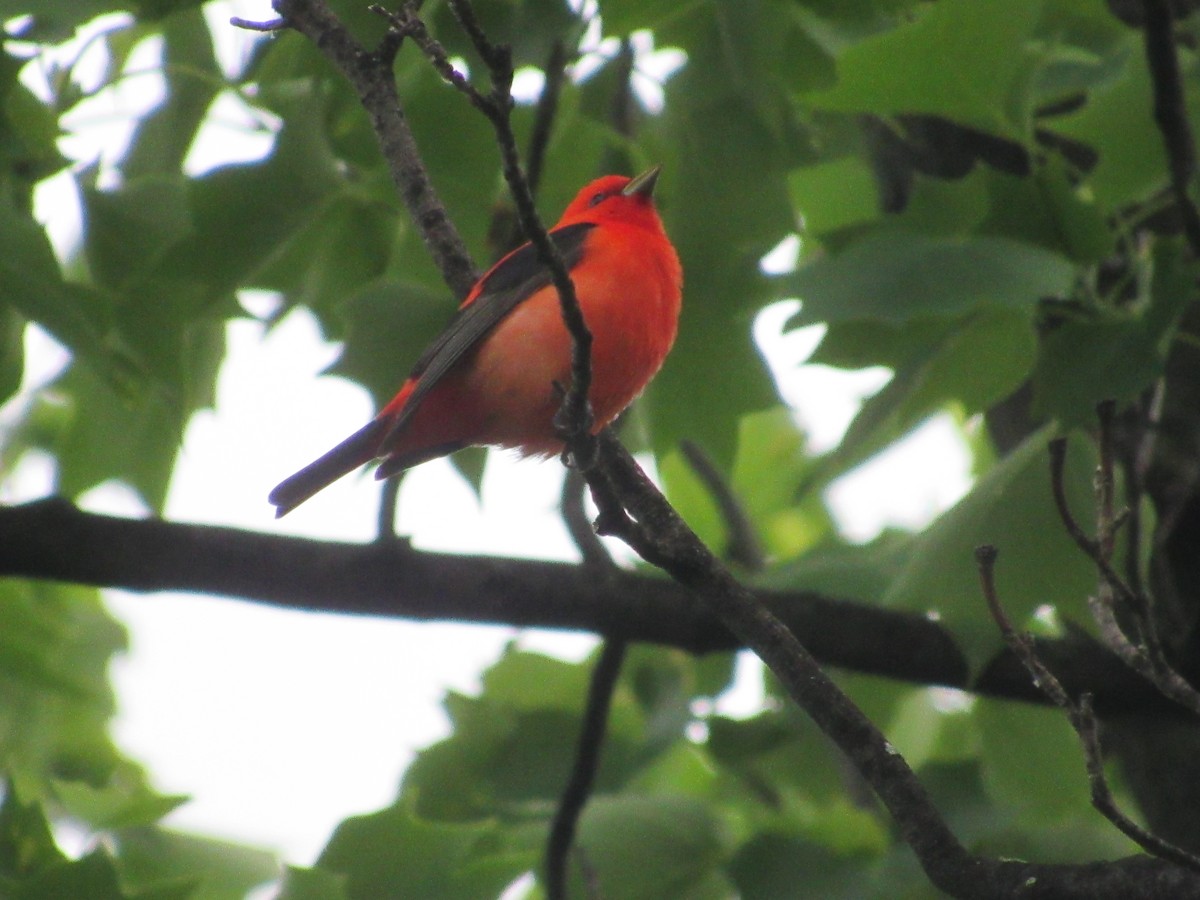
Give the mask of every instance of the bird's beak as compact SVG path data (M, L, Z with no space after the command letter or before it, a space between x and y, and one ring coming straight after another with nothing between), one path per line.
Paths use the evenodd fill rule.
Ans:
M648 198L652 195L663 165L659 164L632 179L623 189L621 193L625 196L632 196L636 195Z

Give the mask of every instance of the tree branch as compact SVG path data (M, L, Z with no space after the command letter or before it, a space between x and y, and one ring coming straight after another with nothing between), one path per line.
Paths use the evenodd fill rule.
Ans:
M445 281L459 299L465 296L479 276L465 244L456 230L435 190L422 160L395 87L392 64L399 42L393 39L371 53L358 43L322 0L274 0L273 7L287 25L303 34L326 56L351 84L368 114L393 180L433 259L441 271Z
M621 570L608 586L578 565L482 556L463 556L412 550L403 540L358 544L292 538L231 528L114 517L83 512L65 500L53 498L0 509L0 576L36 578L142 592L177 591L220 595L284 609L432 621L450 621L584 631L680 648L696 654L737 649L740 644L708 613L698 608L684 588L663 579ZM879 608L809 592L756 590L754 595L771 608L823 663L918 684L943 685L1007 699L1045 702L1015 657L1001 652L972 684L965 659L944 627L922 615ZM1137 712L1177 716L1185 713L1098 644L1081 638L1037 641L1037 652L1073 696L1089 690L1101 715Z

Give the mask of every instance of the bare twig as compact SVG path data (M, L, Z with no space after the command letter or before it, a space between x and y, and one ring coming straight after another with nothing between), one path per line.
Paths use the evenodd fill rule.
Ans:
M1144 16L1145 51L1154 89L1154 115L1163 139L1170 167L1172 191L1183 223L1184 232L1194 255L1200 256L1200 214L1190 195L1191 183L1196 171L1196 150L1187 112L1175 41L1173 17L1170 0L1142 0Z
M1056 439L1049 444L1051 463L1051 483L1055 503L1065 527L1077 545L1094 563L1100 576L1097 594L1088 600L1089 608L1106 645L1128 665L1153 683L1169 698L1200 715L1200 693L1171 666L1158 639L1151 604L1146 596L1136 594L1113 568L1110 559L1113 548L1111 532L1119 523L1111 508L1114 457L1112 446L1111 415L1106 415L1103 403L1099 409L1101 415L1100 448L1100 465L1097 477L1097 512L1099 539L1089 538L1074 518L1066 499L1064 472L1066 444L1064 439ZM1136 628L1139 641L1131 640L1119 620L1115 607L1118 600Z
M1066 496L1065 483L1065 466L1067 443L1065 438L1057 438L1049 442L1052 494L1059 516L1069 534L1080 549L1096 566L1103 582L1111 586L1116 598L1131 608L1136 608L1139 603L1132 590L1115 570L1105 555L1100 541L1089 536L1082 528L1072 512Z
M605 640L591 675L588 694L571 774L561 796L549 830L545 852L545 891L549 900L564 900L567 895L568 864L579 818L591 793L605 740L606 727L612 700L628 646L627 642L619 638Z
M287 28L288 24L286 20L282 18L261 22L249 20L239 17L233 16L228 20L231 26L247 30L265 33L276 32Z
M982 590L990 612L1006 643L1022 662L1036 685L1065 713L1079 740L1083 752L1093 806L1120 831L1148 852L1169 861L1200 872L1200 858L1152 833L1129 818L1118 805L1105 776L1102 752L1090 694L1082 694L1078 702L1074 701L1056 677L1038 656L1031 635L1015 629L1003 608L995 584L995 566L998 554L994 546L982 545L975 552Z
M549 143L563 85L566 79L567 52L563 40L555 40L552 44L549 55L543 68L544 82L537 105L527 153L527 178L531 192L536 195L541 181L546 153Z
M567 895L568 865L579 818L590 795L600 760L612 699L628 645L623 637L607 635L591 675L588 694L572 770L562 792L548 833L544 857L544 889L549 900L563 900ZM562 492L561 507L564 521L583 557L584 567L597 579L616 589L616 576L619 571L588 520L584 502L586 484L577 470L568 469Z
M385 480L380 491L376 523L376 541L392 540L396 538L396 521L398 498L402 478L390 478Z

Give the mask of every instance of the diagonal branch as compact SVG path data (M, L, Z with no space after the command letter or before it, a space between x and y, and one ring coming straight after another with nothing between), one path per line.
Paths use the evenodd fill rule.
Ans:
M465 244L455 228L433 186L396 90L392 67L399 41L385 42L377 51L371 52L358 43L322 0L273 0L273 7L287 25L306 36L334 65L351 84L368 114L393 180L432 257L442 273L444 281L460 299L468 293L478 275Z

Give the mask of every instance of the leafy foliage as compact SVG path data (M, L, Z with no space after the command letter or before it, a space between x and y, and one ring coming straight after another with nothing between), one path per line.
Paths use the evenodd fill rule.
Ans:
M675 352L637 408L635 437L656 453L669 497L715 548L729 538L714 496L674 449L683 438L698 442L725 473L764 542L771 564L758 581L936 614L978 671L1001 647L977 592L970 548L986 541L1001 547L1000 592L1017 622L1055 621L1083 634L1094 573L1056 522L1044 454L1051 434L1072 435L1066 492L1081 518L1089 507L1093 408L1100 399L1138 400L1163 376L1195 293L1196 266L1164 210L1169 179L1139 34L1099 4L1072 0L602 1L591 20L559 0L478 0L479 21L522 67L543 68L555 43L589 49L587 74L564 83L538 200L551 217L597 169L665 163L660 206L686 269L686 308ZM6 27L0 82L0 399L16 394L24 367L21 334L36 324L70 351L70 365L0 437L0 475L32 448L53 454L58 491L70 497L116 478L160 511L185 425L212 400L228 321L247 315L236 296L251 287L279 294L279 315L303 304L346 349L331 371L360 383L381 403L454 307L414 225L402 213L369 123L348 84L297 34L260 40L242 71L224 72L195 2L146 2L96 36L109 61L97 84L86 86L62 43L95 17L129 8L102 0L43 2L36 14L0 0ZM712 711L731 680L732 660L636 648L618 686L595 797L581 823L573 896L631 897L928 896L923 880L877 808L814 726L774 697L745 720ZM107 663L123 639L92 590L9 581L0 585L0 764L7 780L0 816L0 894L16 897L233 897L278 873L265 854L173 833L154 823L182 799L157 795L108 737ZM480 695L446 698L454 734L419 755L391 808L343 823L314 867L285 872L285 898L492 897L538 865L546 829L573 755L588 669L513 650L485 675ZM992 853L1081 862L1130 849L1090 813L1074 740L1055 714L977 698L950 705L937 691L845 674L844 684L915 766L965 840ZM976 487L919 535L890 534L863 546L842 539L820 496L825 487L944 410L958 418L976 451ZM399 94L452 219L481 263L498 252L488 240L504 206L488 125L408 46L394 64ZM760 310L791 297L803 304L786 330L819 323L826 331L811 361L846 369L887 366L892 379L863 405L838 446L815 457L793 415L780 402L750 331ZM84 99L122 82L135 47L161 38L162 101L134 123L128 147L110 167L66 159L55 141ZM187 154L222 97L249 108L269 149L261 158L191 174ZM60 259L33 207L35 185L68 167L85 215L80 244ZM687 62L664 79L662 110L629 94L620 56L594 35L682 50ZM431 29L479 78L483 67L442 4L426 4ZM72 860L54 842L63 820L108 836L102 848ZM382 37L382 21L354 3L330 4L368 46ZM762 257L799 233L802 257L793 271L764 273ZM990 439L996 405L1014 402L1025 427ZM1200 93L1194 56L1182 58L1191 106ZM515 111L524 136L535 118L528 103ZM1195 16L1177 26L1195 40Z

